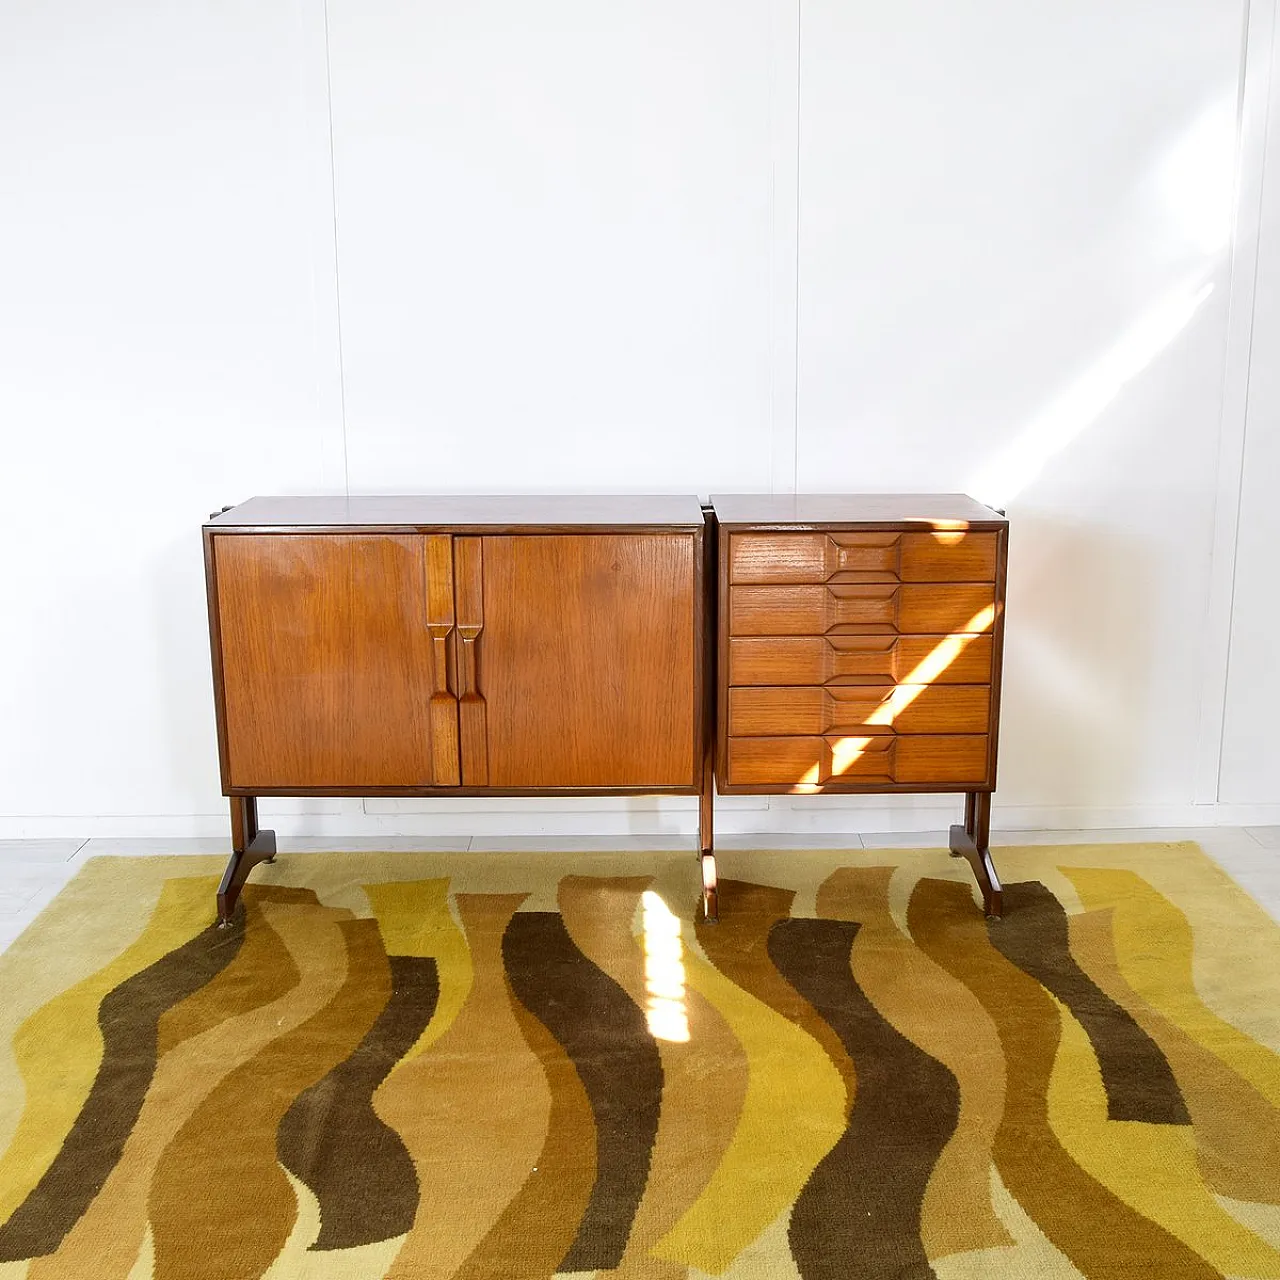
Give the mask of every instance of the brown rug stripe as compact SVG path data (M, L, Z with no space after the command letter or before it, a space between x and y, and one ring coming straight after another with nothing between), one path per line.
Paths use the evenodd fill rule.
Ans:
M1134 1276L1177 1277L1181 1280L1222 1280L1218 1272L1162 1228L1128 1206L1081 1169L1056 1138L1047 1119L1047 1091L1060 1036L1059 1014L1053 999L1036 980L1011 963L989 940L986 923L974 914L972 897L967 885L922 878L911 897L908 917L913 938L940 964L971 988L996 1023L1007 1061L1018 1065L1009 1073L1004 1114L994 1142L994 1158L1005 1185L1048 1238L1091 1280L1134 1280Z
M530 1049L540 1065L551 1101L543 1147L529 1164L529 1174L486 1236L458 1271L450 1273L450 1280L548 1280L560 1270L560 1261L572 1246L596 1180L596 1136L591 1104L582 1081L565 1048L538 1018L512 996L512 1013Z
M819 886L815 901L817 916L858 922L860 927L850 959L854 977L863 993L899 1032L953 1073L959 1090L960 1106L955 1129L939 1155L925 1190L921 1213L921 1238L930 1261L955 1254L1016 1244L991 1204L991 1147L1002 1110L1006 1072L995 1027L971 992L927 957L908 937L893 912L894 901L906 906L892 866L858 866L835 869Z
M232 1072L213 1090L166 1149L151 1185L150 1212L154 1238L156 1280L258 1280L287 1240L295 1217L295 1196L276 1158L276 1130L294 1098L351 1055L385 1005L390 992L390 971L375 920L338 918L336 925L345 943L346 971L332 1000L297 1027L271 1041L258 1055ZM221 1252L199 1247L201 1228L211 1221L224 1225L226 1250Z
M555 898L570 937L584 955L617 982L638 1007L647 1008L650 994L646 984L642 896L655 883L652 876L624 877L572 875L561 878ZM645 1280L684 1280L686 1267L649 1256L649 1249L675 1219L665 1217L657 1224L651 1211L657 1204L669 1209L674 1199L683 1206L688 1203L667 1186L659 1171L665 1154L664 1143L673 1118L684 1115L679 1091L679 1068L672 1064L669 1042L659 1037L655 1039L663 1071L663 1101L651 1156L650 1175L631 1227L624 1256L612 1271L612 1279L627 1280L639 1265ZM682 1152L689 1156L689 1130L682 1125L677 1130ZM639 914L641 937L632 933ZM684 1000L687 1016L689 1000L686 990Z
M247 918L246 934L237 956L211 985L190 997L187 1003L204 1001L215 988L222 987L215 1002L226 1008L228 991L245 989L231 977L234 971L266 967L291 971L297 979L284 995L265 1005L247 1008L204 1033L184 1041L161 1058L141 1112L119 1161L91 1206L53 1255L32 1261L27 1280L77 1280L86 1275L114 1277L128 1274L149 1229L149 1207L158 1166L169 1144L217 1085L285 1029L291 1028L330 999L337 985L326 970L338 968L345 946L328 910L276 903L259 897Z
M234 917L232 925L222 933L243 940L234 963L228 964L194 996L174 1005L163 1014L159 1023L157 1052L162 1057L179 1045L224 1024L227 1020L281 998L299 983L301 975L295 961L261 912L262 903L321 907L314 890L272 885L247 885L241 898L245 910Z
M642 1013L620 985L582 954L570 937L558 912L519 912L512 919L503 941L504 960L513 992L562 1044L585 1087L595 1119L596 1173L593 1190L574 1243L559 1266L563 1272L615 1268L624 1253L631 1226L647 1180L661 1101L663 1082L661 1060Z
M0 1262L21 1260L53 1253L93 1200L116 1165L139 1114L157 1067L158 1028L162 1017L173 1006L203 987L238 954L244 931L224 931L212 926L117 986L103 998L98 1019L103 1038L103 1056L93 1086L61 1149L40 1181L0 1229Z
M933 1277L921 1240L920 1217L926 1185L938 1157L955 1127L960 1098L953 1074L890 1025L855 983L849 959L860 927L856 922L809 919L780 920L768 936L769 953L781 973L814 1005L838 1035L854 1065L859 1087L846 1132L814 1171L793 1207L789 1232L792 1250L804 1280L846 1280L851 1273L872 1280Z
M1005 885L1007 917L989 931L991 939L1004 956L1037 981L1065 1004L1086 1032L1098 1058L1111 1120L1183 1125L1191 1123L1184 1100L1165 1055L1128 1012L1111 998L1082 969L1070 952L1067 914L1056 898L1039 881Z
M811 1035L822 1045L843 1079L848 1095L848 1108L853 1108L856 1092L856 1072L847 1048L833 1027L777 968L772 960L769 945L771 930L781 920L789 919L795 895L793 891L726 878L719 887L722 910L733 913L735 927L727 931L700 919L697 925L697 937L711 962L735 983Z
M386 1005L355 1052L320 1081L299 1095L282 1120L276 1143L281 1163L314 1193L320 1205L321 1232L310 1248L318 1251L348 1248L401 1236L413 1225L420 1192L413 1163L400 1137L373 1112L372 1094L418 1038L435 1010L440 988L434 958L390 955L391 993Z
M501 954L501 942L510 918L528 895L524 893L458 893L453 896L471 961L471 983L453 1021L426 1049L396 1070L378 1091L374 1104L379 1115L400 1135L413 1159L421 1193L415 1223L387 1274L388 1280L446 1280L455 1276L524 1187L546 1141L552 1102L545 1069L526 1039L508 987Z

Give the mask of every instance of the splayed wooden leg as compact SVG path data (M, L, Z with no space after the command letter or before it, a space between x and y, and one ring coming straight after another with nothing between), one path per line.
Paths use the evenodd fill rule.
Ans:
M1003 913L1002 886L988 847L989 841L991 793L987 792L971 792L966 795L965 824L950 827L950 849L953 856L963 856L968 860L983 896L984 914L990 918L1000 918Z
M276 838L274 830L259 828L256 797L231 797L230 802L233 850L217 893L218 927L229 927L243 886L253 867L263 862L275 862Z

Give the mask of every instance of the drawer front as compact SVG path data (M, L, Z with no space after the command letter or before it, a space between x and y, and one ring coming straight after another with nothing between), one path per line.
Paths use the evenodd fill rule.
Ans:
M750 687L729 689L728 731L731 736L910 734L986 734L989 724L991 693L990 685L848 685L829 687Z
M735 533L729 539L729 581L742 584L854 582L995 582L999 535L988 532L867 532Z
M825 585L730 586L729 595L729 630L731 635L819 635L834 631L855 634L893 633L927 635L944 635L989 629L994 618L994 584L943 585L925 584L833 584Z
M857 685L904 682L925 663L929 680L935 684L981 684L992 680L992 637L975 634L941 641L935 636L838 635L828 636L774 636L731 638L728 642L728 681L731 686Z
M931 786L958 790L987 784L988 735L883 735L730 737L728 741L728 785L778 788L802 793L829 786L836 790L843 786L866 787L893 785Z

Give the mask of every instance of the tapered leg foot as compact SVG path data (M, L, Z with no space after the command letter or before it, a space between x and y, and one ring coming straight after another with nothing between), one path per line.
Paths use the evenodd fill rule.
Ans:
M259 831L249 848L232 853L217 893L218 927L229 927L243 886L253 868L261 863L275 862L275 831L268 829Z
M953 856L962 856L968 860L983 896L984 914L990 918L1001 918L1003 911L1002 886L988 848L979 848L972 835L960 824L950 827L950 846Z
M260 863L274 863L276 852L276 836L274 830L259 828L256 799L251 797L232 797L231 802L232 840L233 850L217 892L217 921L220 928L230 927L242 888L251 870Z
M718 923L718 903L717 870L714 852L703 849L700 856L703 892L703 918L706 923Z

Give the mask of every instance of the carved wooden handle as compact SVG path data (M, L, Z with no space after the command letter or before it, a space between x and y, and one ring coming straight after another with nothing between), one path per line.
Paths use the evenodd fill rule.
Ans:
M820 768L820 780L822 784L843 778L853 780L893 782L895 778L896 739L892 736L854 735L842 736L825 735Z
M483 537L463 536L455 539L454 549L457 590L457 679L463 786L487 786L488 780L487 706L480 690L479 642L484 623L483 600Z
M877 627L894 631L898 630L898 611L899 589L895 584L876 584L863 585L829 585L825 587L825 630L829 631L838 626Z
M450 647L450 641L454 628L434 625L429 628L432 639L433 673L432 697L453 696L452 665Z
M478 657L478 642L483 625L465 625L457 628L460 645L458 652L458 695L461 700L483 700L479 688Z
M427 535L424 540L427 600L427 629L431 638L432 678L429 715L431 728L432 782L438 785L458 785L460 781L458 753L458 717L456 700L453 693L453 656L451 650L455 618L452 538L448 535Z
M859 677L892 681L896 679L898 641L896 637L858 636L826 636L823 660L823 684L842 678Z
M893 733L893 719L884 707L894 695L894 685L884 686L846 686L824 690L824 734Z
M880 575L899 576L901 539L899 533L878 533L827 534L824 552L825 569L828 578L838 573L863 573L871 576Z

